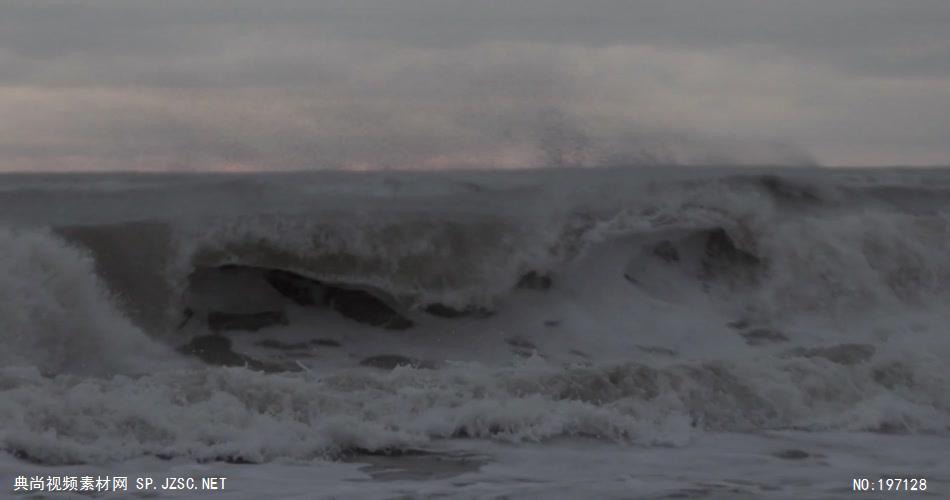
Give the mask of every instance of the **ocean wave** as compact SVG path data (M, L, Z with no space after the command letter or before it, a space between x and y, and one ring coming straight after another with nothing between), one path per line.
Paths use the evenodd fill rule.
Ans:
M535 358L505 369L462 363L439 370L399 368L389 372L350 370L319 378L310 374L270 375L239 368L221 368L167 372L134 378L83 379L72 377L43 378L38 374L0 370L2 445L9 452L42 463L81 463L125 459L142 455L256 463L281 458L301 459L331 458L356 449L384 454L427 447L433 440L464 437L514 442L541 442L560 437L583 437L643 445L684 445L702 431L823 430L858 430L884 432L946 432L950 423L950 396L943 384L938 359L925 365L878 361L857 365L844 365L820 358L801 357L734 364L719 362L683 362L665 366L631 363L590 367L559 367Z
M0 273L3 281L0 291L0 361L5 366L27 365L52 373L110 374L144 371L175 360L169 350L151 339L125 317L115 305L112 297L95 273L92 258L85 252L67 244L47 231L14 231L0 229Z
M628 178L613 171L581 183L571 176L542 181L522 174L454 184L419 176L412 188L378 182L368 192L355 183L345 196L312 207L315 186L307 186L295 209L286 203L241 208L219 206L172 216L138 210L118 187L101 204L129 205L130 215L102 217L86 196L75 195L86 216L0 230L0 441L4 450L43 463L96 462L145 455L240 461L337 457L351 449L383 453L424 447L436 440L462 437L522 442L579 436L645 445L687 443L696 432L783 429L950 433L946 323L950 262L943 256L950 234L940 182L897 184L890 175L711 175ZM274 180L188 184L186 179L159 183L164 195L192 208L198 195L221 201L234 186L267 200L293 196L299 183Z

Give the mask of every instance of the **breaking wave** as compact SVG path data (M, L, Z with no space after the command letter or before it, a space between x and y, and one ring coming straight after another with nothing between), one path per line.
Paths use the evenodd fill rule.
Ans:
M122 459L141 455L258 462L280 458L331 458L352 450L379 452L424 448L435 440L461 437L533 442L574 435L645 445L680 445L705 430L825 429L947 433L950 429L945 300L950 283L948 189L942 175L835 174L812 170L772 175L696 172L665 176L650 172L531 173L451 178L416 176L408 186L383 177L329 179L324 191L295 179L166 180L155 186L112 187L98 204L130 207L125 217L59 219L0 231L0 362L0 447L44 464ZM203 209L138 213L127 192ZM74 195L53 190L45 195L65 203Z

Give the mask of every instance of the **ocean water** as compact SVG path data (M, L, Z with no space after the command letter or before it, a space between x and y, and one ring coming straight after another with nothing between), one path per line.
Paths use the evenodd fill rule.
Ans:
M150 498L804 498L889 497L899 493L853 492L853 479L925 479L927 490L902 494L940 498L950 495L950 333L950 171L912 169L808 169L652 168L502 172L203 175L4 175L0 182L0 495L13 495L18 476L228 477L223 491L145 489L126 494ZM31 498L88 498L81 492L30 492Z

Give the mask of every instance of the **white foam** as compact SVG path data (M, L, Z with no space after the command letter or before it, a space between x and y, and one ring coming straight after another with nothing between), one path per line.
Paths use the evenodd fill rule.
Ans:
M150 339L119 312L95 273L92 259L79 249L70 246L45 231L14 231L0 228L0 363L7 367L20 365L33 366L52 373L109 374L148 371L172 360L166 349Z

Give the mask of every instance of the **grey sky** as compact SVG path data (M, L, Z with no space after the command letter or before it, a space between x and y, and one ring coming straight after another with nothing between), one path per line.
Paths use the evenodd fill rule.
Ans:
M950 164L950 2L943 0L491 0L0 0L0 169L241 169L520 166L553 164L696 163Z

